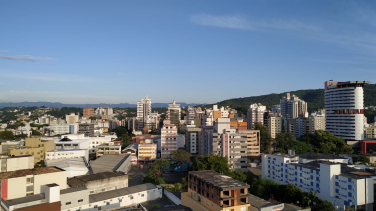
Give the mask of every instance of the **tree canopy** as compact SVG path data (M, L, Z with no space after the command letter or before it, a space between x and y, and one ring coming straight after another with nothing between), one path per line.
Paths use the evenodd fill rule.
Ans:
M352 156L353 163L356 164L366 164L366 165L370 163L370 161L369 157L368 157L361 155L357 155L353 157Z
M1 131L0 134L0 140L13 140L14 138L13 132L11 131L4 130L6 131Z
M267 127L261 123L257 122L255 122L254 127L255 130L260 130L260 151L264 153L269 153L272 141L271 136L269 134Z
M339 138L335 136L331 133L328 131L318 130L311 134L306 134L301 137L301 141L311 145L313 146L313 151L317 153L331 154L335 153L336 154L349 154L353 153L353 149L348 145L346 143L344 139Z

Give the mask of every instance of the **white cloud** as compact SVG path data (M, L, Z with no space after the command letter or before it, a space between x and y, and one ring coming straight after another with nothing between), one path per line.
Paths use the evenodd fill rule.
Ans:
M44 57L36 57L28 55L22 55L12 56L8 56L0 55L0 58L9 59L9 60L24 61L44 61L55 60L54 58Z
M196 24L204 26L208 26L233 29L250 30L276 29L285 30L308 30L312 31L320 30L320 27L314 25L306 24L296 20L283 20L261 21L257 21L248 19L246 15L237 15L219 16L204 14L197 14L191 16L191 21Z

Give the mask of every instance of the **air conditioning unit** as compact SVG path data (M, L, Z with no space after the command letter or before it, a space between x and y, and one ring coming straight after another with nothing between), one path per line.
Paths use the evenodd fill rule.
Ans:
M357 196L353 196L354 200L356 197Z
M357 190L353 189L354 192Z

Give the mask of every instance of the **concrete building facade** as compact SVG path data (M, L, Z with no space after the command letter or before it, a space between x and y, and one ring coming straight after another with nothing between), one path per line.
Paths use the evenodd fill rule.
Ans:
M170 153L177 150L177 139L178 135L177 131L177 127L176 125L168 124L164 124L161 129L161 156L162 158L166 158L170 157Z
M337 137L352 141L359 141L364 139L364 127L363 123L364 115L364 95L363 86L370 83L369 81L325 81L325 94L326 126L326 130L330 132Z
M194 171L188 173L188 192L181 193L181 204L185 206L189 207L193 210L229 211L227 210L235 211L247 211L250 205L248 201L248 189L250 186L246 184L239 181L235 180L230 177L211 171Z
M264 122L264 114L266 111L266 106L264 106L259 103L260 104L254 104L250 105L250 106L247 113L247 129L251 130L254 129L254 123L257 122L261 123L262 125Z

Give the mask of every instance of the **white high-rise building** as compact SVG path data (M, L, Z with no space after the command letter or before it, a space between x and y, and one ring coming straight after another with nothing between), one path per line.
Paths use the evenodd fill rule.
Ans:
M95 115L100 115L98 116L105 115L112 115L113 113L113 109L109 107L103 106L101 107L96 109L95 111Z
M151 99L148 99L148 95L144 98L146 99L141 99L141 101L139 102L137 102L137 119L139 123L139 128L137 129L141 131L144 127L144 124L149 117L149 116L152 112L152 104Z
M66 120L67 124L73 124L79 121L79 115L74 114L76 113L71 113L70 115L66 115Z
M364 139L364 130L363 126L364 112L364 98L363 85L371 83L368 81L325 81L325 99L326 121L326 130L330 132L334 135L340 138L347 140L359 141Z
M257 103L259 104L254 104L250 105L250 106L247 113L247 127L249 130L254 128L253 127L255 122L258 122L262 124L264 123L264 114L266 111L266 106L261 105L263 104Z
M287 93L286 97L280 100L280 106L281 112L283 117L293 119L295 119L302 115L305 115L307 111L307 103L304 101L298 98L297 96L293 95L290 98L290 93Z

